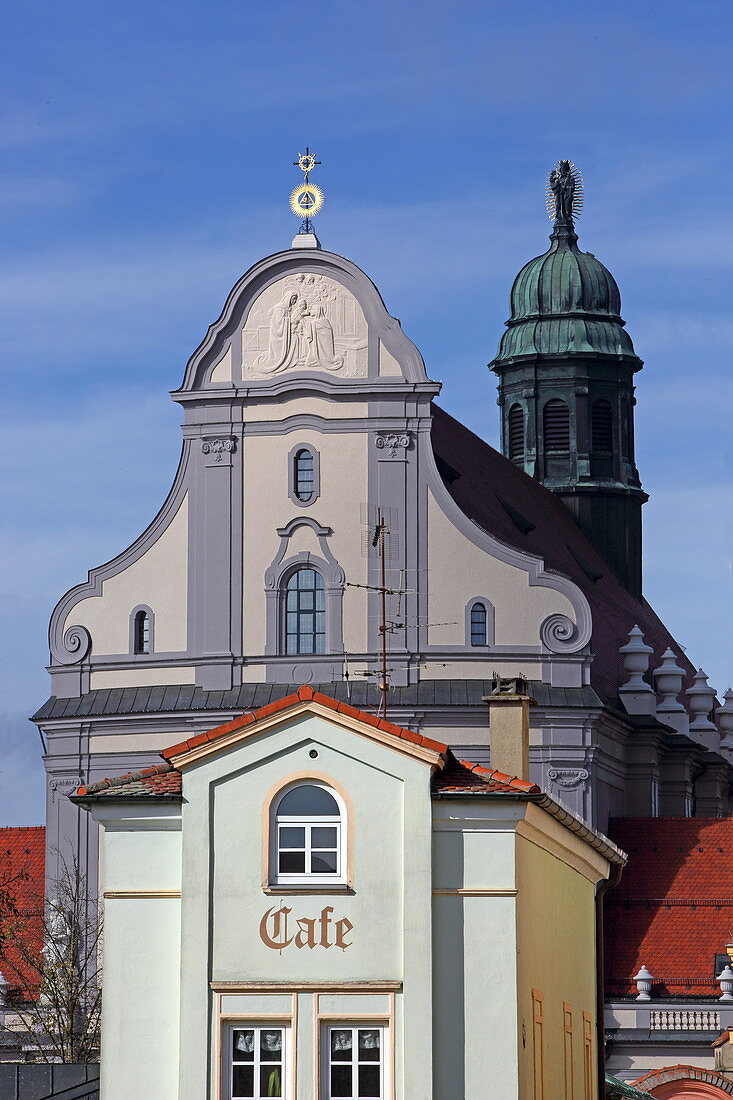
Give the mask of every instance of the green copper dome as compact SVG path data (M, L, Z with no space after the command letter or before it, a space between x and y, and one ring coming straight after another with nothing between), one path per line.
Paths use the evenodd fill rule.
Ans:
M606 267L590 253L582 252L578 247L572 219L556 220L548 252L527 262L515 279L511 294L511 316L492 367L524 357L570 355L635 356L634 348L620 315L620 293L615 280Z

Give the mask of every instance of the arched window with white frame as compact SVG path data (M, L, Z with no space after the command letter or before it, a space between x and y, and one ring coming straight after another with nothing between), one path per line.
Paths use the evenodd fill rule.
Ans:
M270 843L270 882L277 885L315 885L344 883L346 879L346 815L344 803L339 794L325 783L314 779L299 782L287 788L274 799L271 810Z

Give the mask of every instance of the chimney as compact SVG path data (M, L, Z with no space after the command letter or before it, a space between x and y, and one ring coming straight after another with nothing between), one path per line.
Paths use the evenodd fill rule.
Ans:
M529 707L536 704L529 694L528 683L524 677L504 678L494 675L491 694L483 698L489 708L490 738L490 768L524 780L529 780Z

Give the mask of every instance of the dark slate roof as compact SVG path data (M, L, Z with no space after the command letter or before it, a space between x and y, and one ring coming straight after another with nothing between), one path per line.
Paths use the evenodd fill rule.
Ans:
M220 711L236 713L261 707L281 699L297 690L298 684L244 684L227 691L206 691L191 685L182 686L96 689L80 697L67 699L50 697L33 716L33 721L40 721L75 717L191 711ZM396 688L390 694L390 708L445 706L479 706L492 689L492 680L421 680L419 684ZM538 681L529 681L529 693L540 706L583 707L601 707L601 702L592 687L574 688L556 688ZM364 682L349 683L339 682L311 685L319 692L361 708L378 705L374 688Z
M688 683L695 670L675 640L647 602L631 595L580 529L566 506L551 492L437 406L433 404L432 444L445 485L462 512L482 529L512 547L542 557L547 568L571 578L588 598L593 616L591 681L604 700L615 703L624 675L619 649L627 642L630 629L638 624L658 659L669 645L688 674Z

